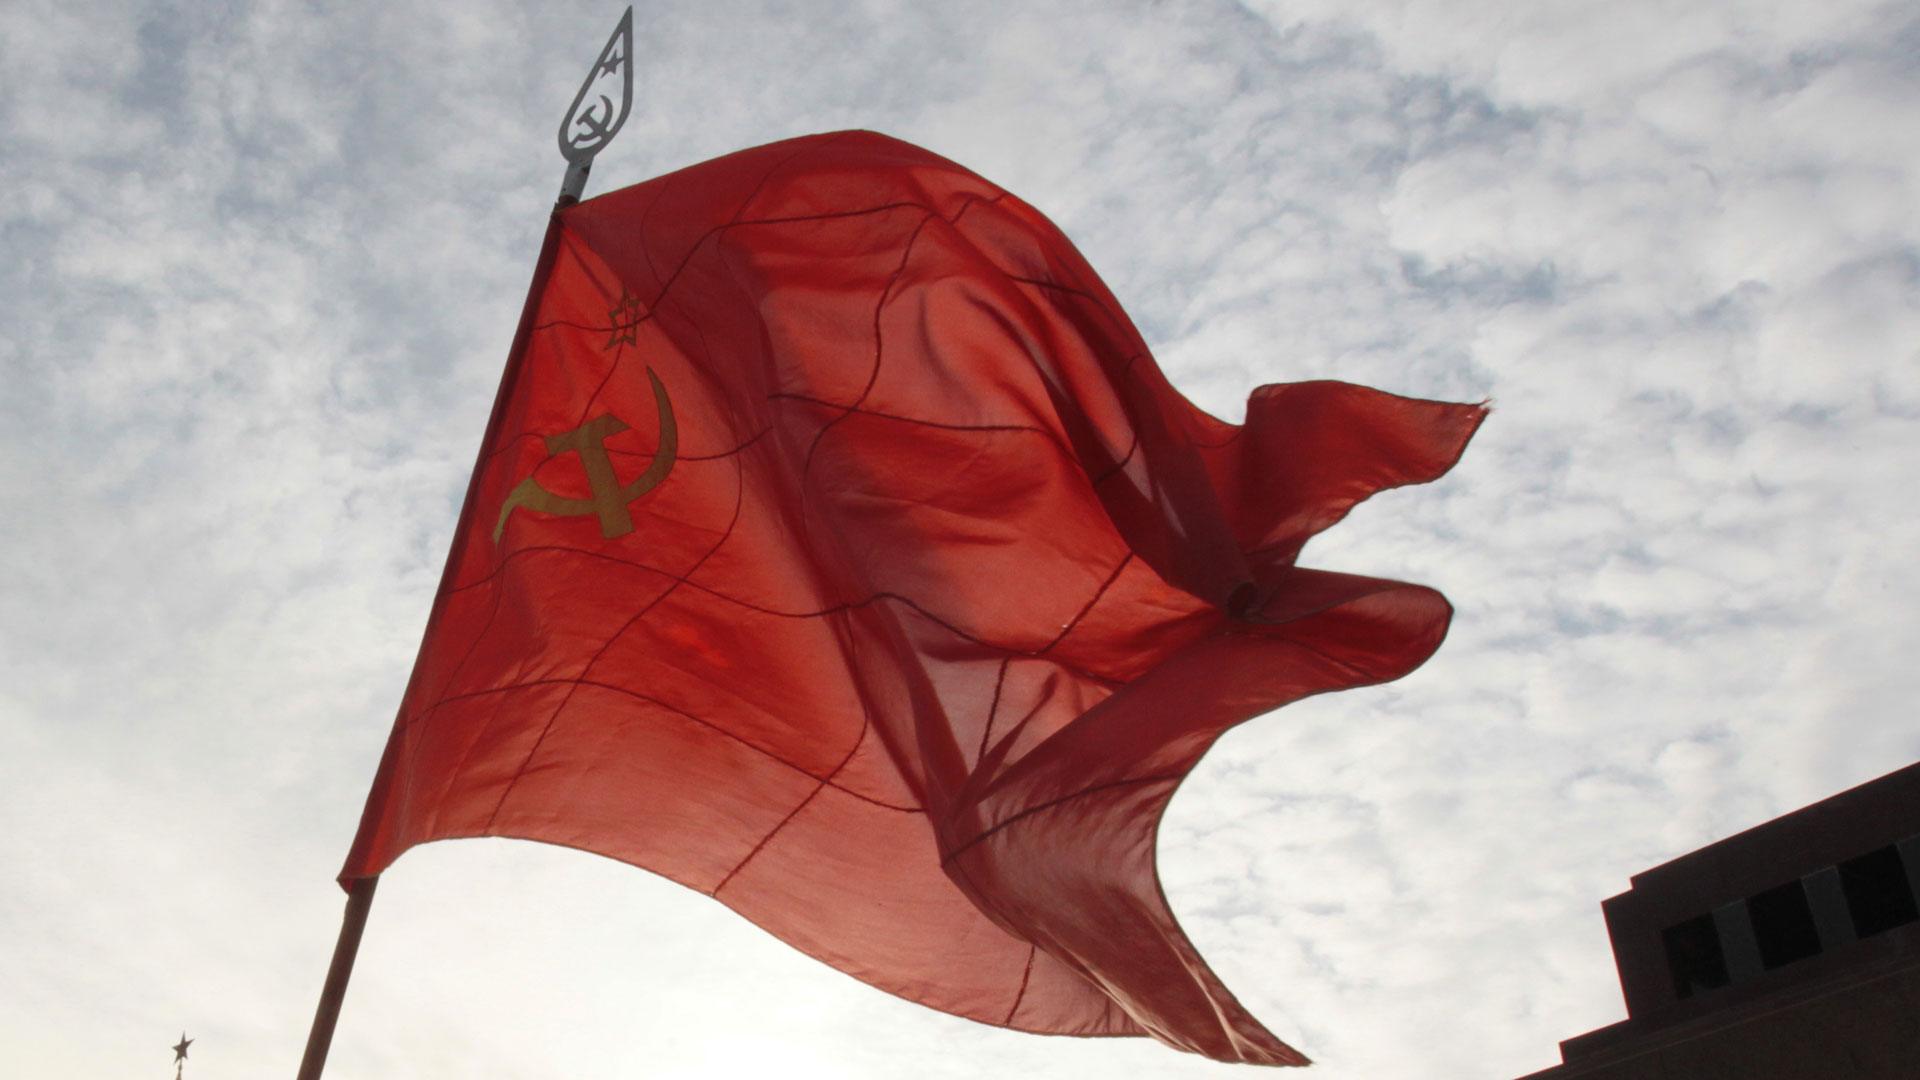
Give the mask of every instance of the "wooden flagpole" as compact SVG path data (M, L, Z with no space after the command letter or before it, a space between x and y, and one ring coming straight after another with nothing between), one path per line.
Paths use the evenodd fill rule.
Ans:
M298 1074L298 1080L320 1080L378 880L376 876L355 879L349 887L344 918Z
M544 238L488 430L482 453L490 440L521 355L526 347L541 289L558 251L560 232L559 211L579 201L595 155L611 141L631 111L633 84L632 9L629 5L583 83L559 129L559 147L568 164L561 189ZM298 1074L298 1080L320 1080L379 878L375 875L351 879L343 921ZM615 104L602 77L616 77L620 80L619 105ZM471 509L471 493L461 515L462 528Z

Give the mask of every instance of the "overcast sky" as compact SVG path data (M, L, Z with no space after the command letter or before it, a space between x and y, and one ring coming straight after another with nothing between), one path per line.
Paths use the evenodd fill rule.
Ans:
M1335 377L1421 397L1494 401L1495 412L1457 470L1434 486L1382 495L1307 548L1303 564L1434 584L1458 607L1451 640L1402 683L1302 702L1228 735L1178 794L1162 834L1161 865L1174 908L1228 985L1326 1080L1512 1077L1557 1062L1557 1042L1624 1015L1598 906L1638 870L1920 758L1920 503L1920 17L1908 3L1651 1L673 2L639 5L636 114L595 168L590 195L737 148L811 131L871 127L955 158L1051 214L1109 281L1182 391L1229 419L1259 383ZM144 4L11 0L0 6L0 935L0 1045L15 1076L160 1077L183 1027L194 1080L293 1075L340 918L338 871L407 675L561 168L553 130L620 10L616 3ZM1145 1041L1047 1038L995 1030L898 1001L804 957L703 897L607 859L522 843L465 840L413 850L384 877L327 1075L372 1078L1249 1076Z

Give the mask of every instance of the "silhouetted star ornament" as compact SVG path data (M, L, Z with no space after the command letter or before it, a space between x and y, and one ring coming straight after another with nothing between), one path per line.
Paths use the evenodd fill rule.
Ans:
M183 1062L188 1056L188 1048L194 1040L187 1038L183 1031L180 1042L173 1046L172 1048L176 1055L176 1064Z

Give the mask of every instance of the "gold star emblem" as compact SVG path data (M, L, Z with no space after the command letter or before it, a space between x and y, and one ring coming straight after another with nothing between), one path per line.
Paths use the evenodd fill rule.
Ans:
M637 345L637 327L644 313L641 302L624 289L618 304L609 309L610 335L605 347L610 349L622 344Z
M176 1055L176 1065L186 1059L188 1055L188 1048L194 1040L187 1038L183 1032L179 1043L173 1046L172 1048Z

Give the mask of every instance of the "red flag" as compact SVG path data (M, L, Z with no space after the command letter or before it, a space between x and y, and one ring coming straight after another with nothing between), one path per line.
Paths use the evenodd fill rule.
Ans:
M1301 544L1377 490L1435 479L1454 463L1484 412L1326 381L1259 388L1240 427L1206 416L1171 388L1114 298L1062 234L1034 209L950 161L884 136L848 131L749 149L559 211L488 430L424 642L341 880L378 874L411 845L448 837L511 836L583 848L659 872L719 900L810 955L896 995L991 1024L1044 1033L1143 1035L1222 1060L1302 1065L1219 984L1174 920L1156 877L1155 831L1175 786L1231 725L1307 694L1395 679L1421 663L1443 639L1451 608L1428 588L1295 567Z

